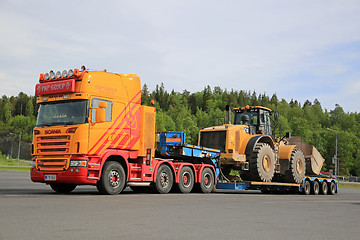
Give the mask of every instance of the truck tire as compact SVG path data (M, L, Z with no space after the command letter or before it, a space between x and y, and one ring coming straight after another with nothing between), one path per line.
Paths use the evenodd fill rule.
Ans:
M165 194L169 192L172 188L174 179L173 174L169 166L165 164L162 164L159 168L157 172L155 185L154 186L154 190L159 193L161 194Z
M201 180L198 188L200 192L205 193L209 193L213 191L214 186L214 182L215 178L214 179L214 174L210 168L206 167L207 168L204 168L201 174Z
M250 155L249 162L249 175L245 174L244 173L241 177L245 177L244 181L245 180L256 181L271 182L272 179L274 175L275 169L275 157L274 152L270 145L266 143L257 143L254 150Z
M289 166L289 168L285 173L284 177L282 178L284 182L300 184L303 180L305 175L305 171L306 167L305 158L301 150L294 148L291 155Z
M329 185L329 193L330 195L334 195L336 192L336 186L334 182L330 182Z
M311 184L309 180L305 180L304 183L303 189L303 193L306 195L310 195L311 191Z
M312 194L317 195L319 194L320 189L319 182L315 180L315 181L312 182L311 186L311 190Z
M182 193L190 193L192 190L194 186L194 174L191 168L187 166L185 166L181 169L179 177L179 182L177 185L178 190Z
M126 177L125 172L123 167L119 162L113 161L107 161L104 165L101 176L100 180L97 183L97 188L98 190L101 194L114 195L121 193L125 187L126 181Z
M320 189L320 193L323 195L327 195L328 191L328 185L326 181L322 181Z
M55 192L60 193L69 193L73 191L76 187L78 185L74 184L57 183L51 183L50 186Z

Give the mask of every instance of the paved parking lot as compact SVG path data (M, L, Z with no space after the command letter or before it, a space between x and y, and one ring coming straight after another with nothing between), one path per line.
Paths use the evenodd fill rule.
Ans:
M257 191L221 191L211 194L137 194L128 189L122 194L115 196L100 196L94 186L80 186L70 195L60 195L53 192L49 186L31 182L28 173L0 171L0 240L17 239L104 239L108 238L125 239L257 239L359 239L360 231L360 190L352 189L340 189L339 194L331 196L277 195L268 194L264 195Z

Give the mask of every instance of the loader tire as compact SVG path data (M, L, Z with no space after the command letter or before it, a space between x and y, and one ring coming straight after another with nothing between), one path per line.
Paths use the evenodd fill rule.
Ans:
M301 150L295 148L292 152L289 165L289 169L285 172L283 179L284 182L301 184L305 176L305 171L306 167L305 158Z
M248 176L243 174L242 179L244 176L245 180L271 182L272 179L274 175L275 169L275 155L273 150L269 144L265 143L257 143L253 152L250 154L249 159L249 174Z

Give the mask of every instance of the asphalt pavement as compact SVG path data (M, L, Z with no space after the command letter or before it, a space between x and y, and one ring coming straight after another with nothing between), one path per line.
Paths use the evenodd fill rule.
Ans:
M120 195L112 196L100 195L94 186L81 186L77 188L70 194L64 195L54 193L46 184L32 183L29 177L29 173L0 171L0 240L21 239L187 239L195 240L202 239L270 239L274 240L289 239L342 239L346 240L359 239L360 233L360 189L340 189L338 194L333 196L319 196L262 194L258 191L229 191L225 190L210 194L139 194L127 189Z

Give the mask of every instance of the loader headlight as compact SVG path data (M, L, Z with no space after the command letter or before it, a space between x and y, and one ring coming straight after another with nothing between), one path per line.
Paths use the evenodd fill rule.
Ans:
M244 129L245 133L249 133L249 128L245 127Z
M86 167L87 165L87 161L81 160L71 160L70 163L70 167Z

